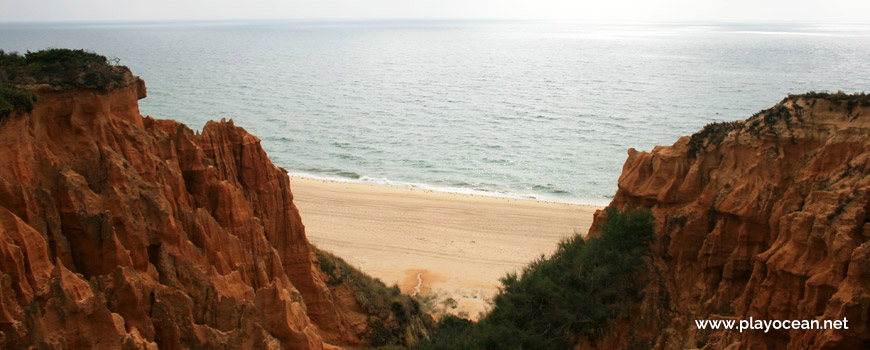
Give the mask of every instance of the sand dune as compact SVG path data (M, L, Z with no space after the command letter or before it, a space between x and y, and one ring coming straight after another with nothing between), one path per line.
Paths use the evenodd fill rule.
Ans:
M466 314L473 318L487 307L487 301L494 295L499 285L498 279L509 272L516 271L543 254L550 254L562 238L578 233L586 234L592 219L592 213L601 207L594 206L432 191L416 188L404 188L373 184L344 182L291 176L291 187L310 241L321 248L335 253L353 265L389 284L398 284L403 291L411 295L417 286L422 296L432 299L431 303L439 310ZM448 297L456 300L456 309L443 304Z

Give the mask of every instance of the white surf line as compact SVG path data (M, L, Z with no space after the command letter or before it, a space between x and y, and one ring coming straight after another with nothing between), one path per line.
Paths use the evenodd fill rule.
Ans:
M416 277L418 282L416 286L414 287L414 291L411 295L412 297L417 295L421 290L420 289L423 282L422 277L423 272L419 272Z

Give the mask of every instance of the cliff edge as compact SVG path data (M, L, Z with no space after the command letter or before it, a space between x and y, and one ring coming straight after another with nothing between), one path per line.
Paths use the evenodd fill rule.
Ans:
M208 122L200 134L177 122L140 116L137 100L146 97L145 83L127 70L108 87L34 85L27 87L31 103L0 118L0 349L248 349L331 349L331 344L362 345L368 341L370 319L347 284L327 284L308 241L292 195L288 176L270 162L258 139L230 121Z
M774 107L743 121L711 124L695 135L680 138L673 146L655 148L650 152L629 151L611 208L650 208L654 216L656 235L645 274L648 281L643 301L631 306L631 318L620 321L612 332L595 344L602 348L619 348L631 342L661 349L703 348L708 349L870 349L870 156L870 95L812 94L789 96ZM848 330L698 330L695 319L746 320L848 320ZM604 211L596 212L596 222L604 221Z

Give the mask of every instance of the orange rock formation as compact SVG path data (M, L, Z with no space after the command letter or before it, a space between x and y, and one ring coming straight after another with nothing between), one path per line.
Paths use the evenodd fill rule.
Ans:
M209 122L200 134L177 122L140 116L137 100L146 96L144 82L130 75L127 85L104 92L82 89L57 90L46 86L37 89L37 103L33 112L14 114L0 122L0 349L14 349L168 349L323 349L326 343L358 345L366 329L366 316L345 286L327 287L315 263L285 174L269 161L257 138L230 122Z
M709 125L692 137L683 137L670 147L656 147L649 153L630 149L612 207L652 208L657 234L647 275L650 282L642 302L632 306L630 320L622 320L612 334L594 344L602 348L616 348L630 344L647 344L662 349L704 348L716 349L870 349L870 165L870 97L811 94L791 97L745 121ZM848 330L760 330L728 331L697 330L694 319L746 319L750 318L769 320L848 320ZM600 222L604 213L600 211L595 220Z

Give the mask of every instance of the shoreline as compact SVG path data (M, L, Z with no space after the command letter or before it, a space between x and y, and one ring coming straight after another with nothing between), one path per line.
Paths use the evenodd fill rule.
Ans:
M425 188L402 187L366 182L356 182L289 175L295 205L299 210L309 241L319 248L336 254L352 265L389 285L396 284L405 293L410 295L416 292L432 312L450 313L474 319L488 308L500 285L499 279L508 273L517 272L534 260L553 253L561 240L576 234L585 235L592 222L592 214L602 206L543 201L531 199L439 191Z
M432 191L439 192L513 199L520 199L552 203L593 206L598 207L606 207L611 202L612 198L597 200L585 198L569 198L561 199L558 195L536 194L526 194L504 190L477 189L473 188L461 187L440 186L421 183L394 181L386 179L378 179L365 176L361 176L358 178L346 177L339 175L321 175L309 173L284 171L291 179L296 178L330 181L340 183L369 184L389 187Z

